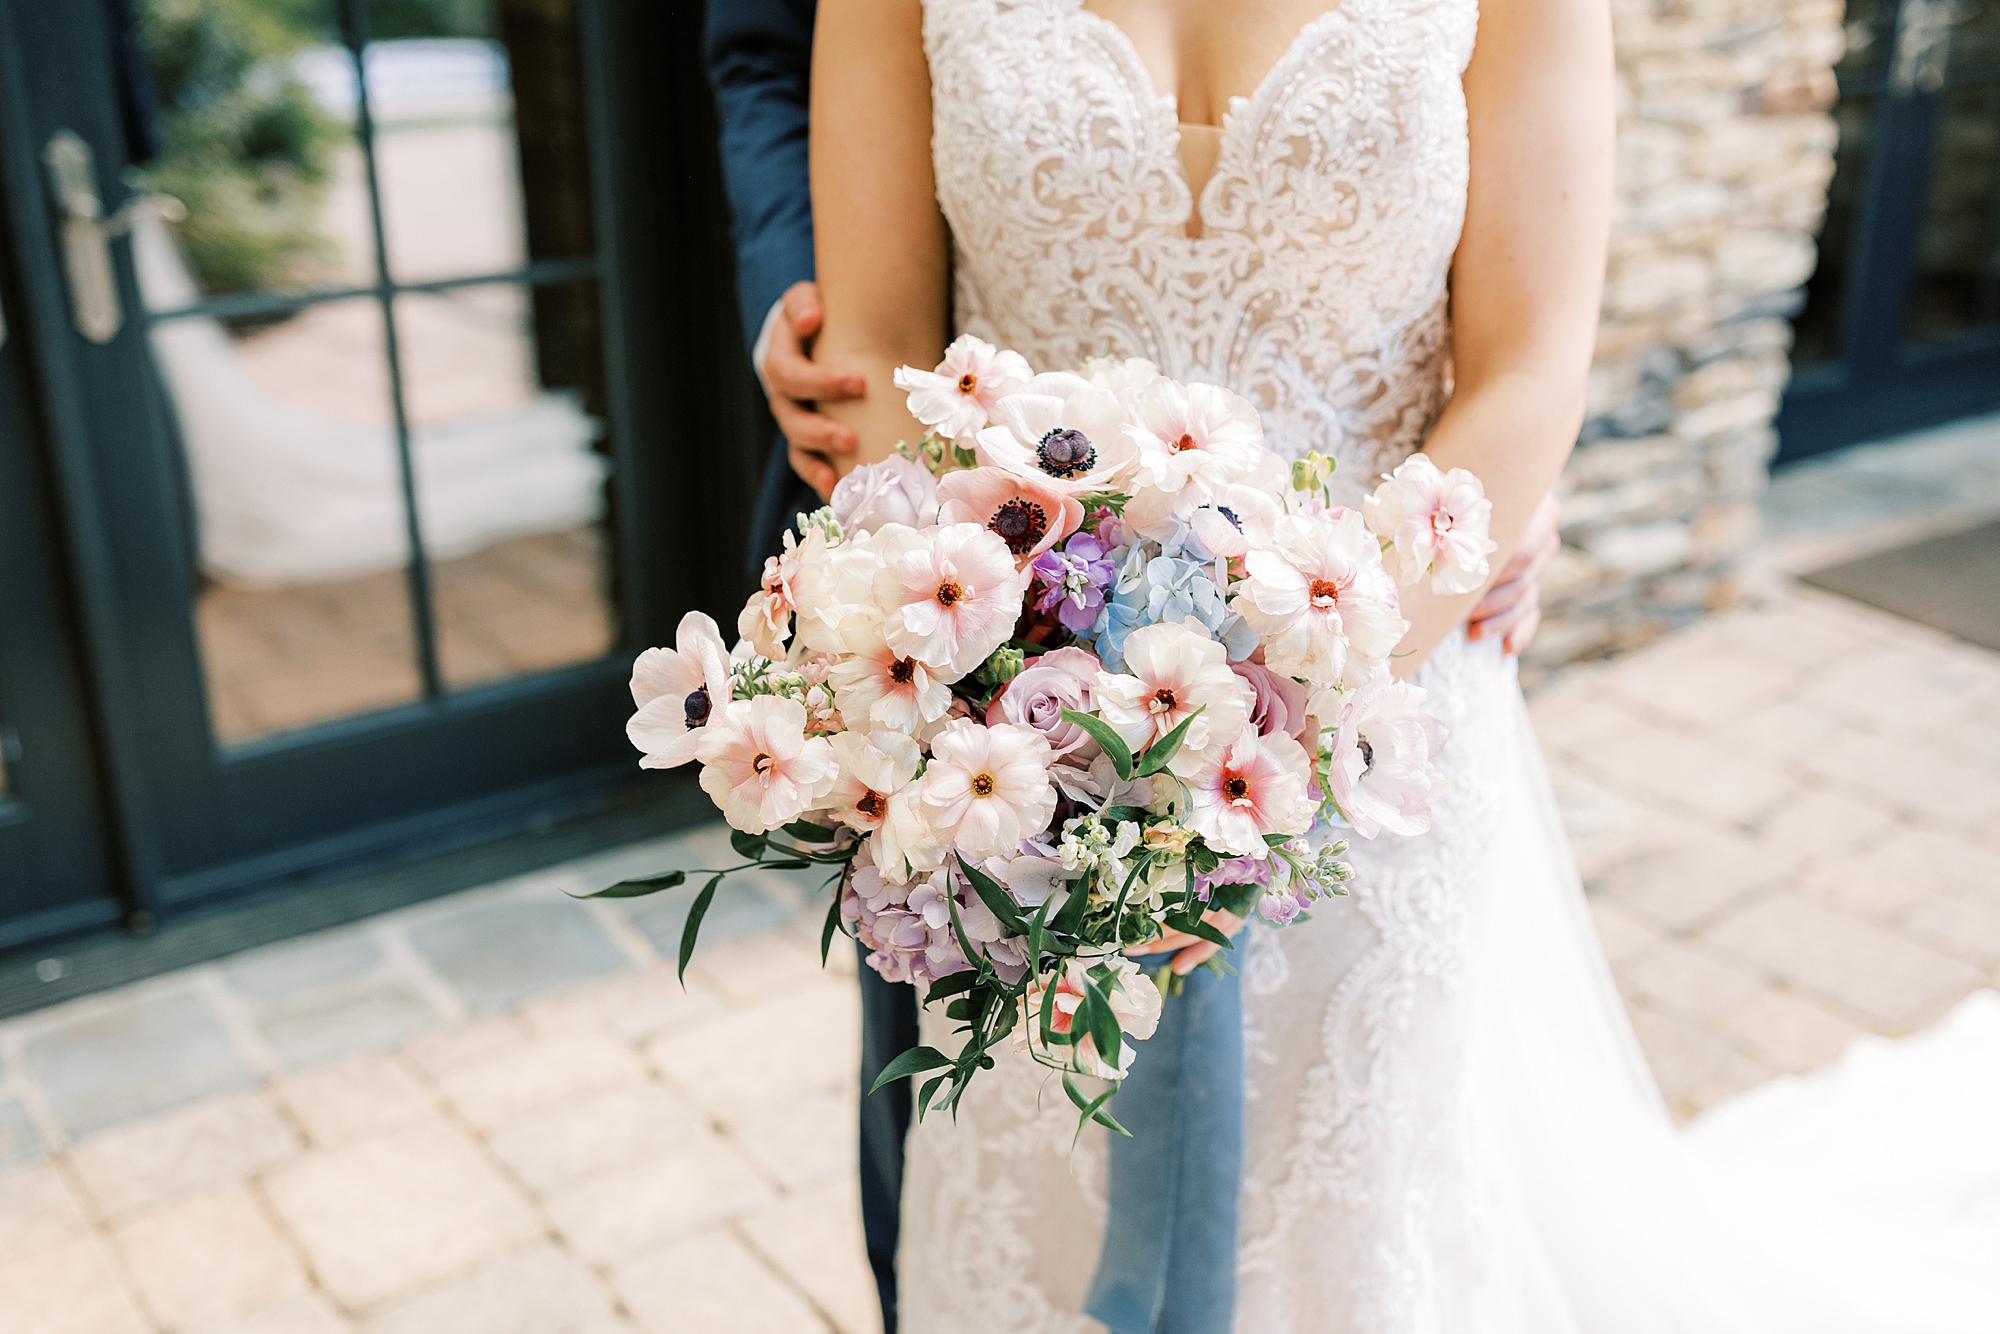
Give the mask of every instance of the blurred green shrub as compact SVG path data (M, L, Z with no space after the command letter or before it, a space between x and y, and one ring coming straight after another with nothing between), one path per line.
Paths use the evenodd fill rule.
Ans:
M212 294L276 286L303 279L330 246L319 225L336 131L285 63L295 50L335 38L313 21L320 6L293 0L145 0L138 22L140 44L159 88L161 155L144 171L148 187L179 197L188 209L179 236L200 288Z

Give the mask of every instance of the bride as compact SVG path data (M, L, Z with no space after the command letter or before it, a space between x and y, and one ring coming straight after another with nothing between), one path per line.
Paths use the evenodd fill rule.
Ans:
M886 387L896 364L931 365L953 332L971 332L1053 370L1098 357L1150 359L1166 375L1227 385L1257 404L1274 450L1335 455L1350 504L1411 450L1484 479L1500 569L1562 465L1580 424L1606 248L1614 115L1609 15L1593 0L1260 0L822 0L812 76L812 187L825 322L815 356ZM1413 673L1451 732L1431 834L1356 844L1354 891L1301 929L1241 935L1243 1151L1235 1253L1176 1253L1174 1263L1234 1271L1234 1329L1247 1332L1713 1334L2000 1330L1994 1114L1970 1090L2000 1091L2000 1047L1989 1010L1809 1081L1767 1087L1682 1135L1665 1115L1593 935L1509 659L1461 630L1472 601L1408 590L1401 671ZM935 1115L911 1133L899 1266L902 1329L919 1334L1100 1330L1087 1297L1110 1218L1102 1132L1070 1151L1073 1111L1023 1058L977 1082L956 1121ZM857 431L864 462L920 430L886 392L825 409ZM1220 1323L1166 1301L1130 1327L1202 1334ZM945 1041L948 1024L926 1011L926 1041ZM1177 968L1207 949L1182 938Z

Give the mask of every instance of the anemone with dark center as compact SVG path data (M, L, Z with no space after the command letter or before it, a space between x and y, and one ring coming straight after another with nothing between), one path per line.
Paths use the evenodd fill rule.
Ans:
M1058 428L1046 434L1038 445L1037 454L1040 465L1045 472L1058 478L1067 479L1087 472L1095 463L1095 450L1088 438L1082 432L1068 428Z
M686 725L690 728L702 726L708 721L712 708L712 704L708 687L704 685L685 696L684 709Z
M1005 502L995 511L988 525L989 529L1003 539L1012 554L1021 556L1034 549L1049 532L1049 520L1043 508L1031 501L1016 497Z

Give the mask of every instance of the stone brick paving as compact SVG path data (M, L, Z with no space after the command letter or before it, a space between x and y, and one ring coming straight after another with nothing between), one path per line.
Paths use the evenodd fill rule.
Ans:
M814 907L775 876L720 901L684 991L669 966L687 896L584 905L561 895L646 867L728 856L712 827L62 1005L0 1024L0 1327L48 1334L859 1334L876 1328L852 1182L857 1011L850 953L819 970ZM1572 670L1538 693L1533 706L1605 946L1670 1104L1681 1117L1778 1073L1821 1065L1857 1034L1922 1028L1975 987L2000 985L2000 655L1766 574L1750 603L1628 657Z

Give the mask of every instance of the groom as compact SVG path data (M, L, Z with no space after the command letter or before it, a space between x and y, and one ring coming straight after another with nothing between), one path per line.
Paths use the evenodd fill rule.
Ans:
M749 553L753 577L798 512L817 509L837 478L834 460L853 455L858 444L852 431L815 411L813 404L860 397L866 385L859 374L813 365L809 351L822 317L816 288L808 168L808 106L815 0L709 0L704 58L719 110L722 167L731 208L742 316L752 360L782 434L772 447L757 502ZM886 1334L896 1334L895 1258L905 1138L911 1118L911 1086L903 1080L870 1097L866 1092L888 1060L917 1043L916 999L909 984L889 984L864 964L860 970L863 1022L860 1133L861 1201L868 1254L881 1298ZM1539 575L1560 543L1557 507L1546 497L1510 561L1468 620L1473 638L1501 637L1505 651L1518 654L1539 625Z

